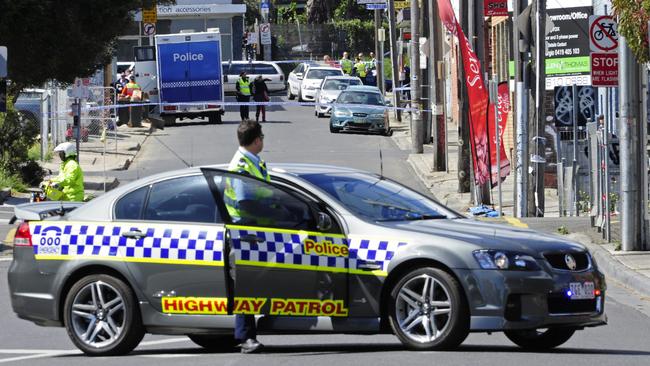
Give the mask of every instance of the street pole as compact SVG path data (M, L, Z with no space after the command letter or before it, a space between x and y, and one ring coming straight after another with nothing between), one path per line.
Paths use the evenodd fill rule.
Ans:
M383 54L382 39L380 35L381 21L381 10L378 9L374 10L375 34L375 40L376 76L377 85L383 96L385 92L384 88L383 75Z
M432 131L433 142L434 146L433 155L433 169L436 171L444 171L447 169L446 162L446 155L447 153L445 145L446 133L446 117L443 112L444 98L444 89L442 71L438 66L442 66L442 36L441 23L439 19L437 4L431 2L428 7L429 37L429 46L431 54L429 56L430 93L432 114L434 119L434 125Z
M393 89L399 87L399 74L398 61L397 38L397 34L395 20L395 13L394 0L388 0L388 7L389 33L390 40L391 60L392 71L393 103L393 107L399 107L400 101L400 94ZM401 122L401 113L398 109L394 109L397 121ZM401 54L401 49L399 51Z
M76 159L78 163L79 161L80 149L81 125L80 121L81 117L81 99L76 97L75 102L73 120L73 129L75 133L76 149Z
M470 148L469 125L469 104L466 96L467 92L466 83L464 82L465 74L461 59L459 59L456 64L458 72L458 86L459 104L458 147L458 158L457 162L458 176L458 193L474 193L474 184L471 153ZM459 13L461 17L462 27L467 30L468 17L466 16L468 7L468 0L461 0Z
M573 149L572 172L572 200L571 204L572 204L570 212L573 213L575 210L575 216L579 216L578 199L578 178L577 180L578 164L577 160L578 152L577 139L578 129L578 119L577 115L579 110L577 90L577 86L573 84L572 89L572 105L573 111L572 115L573 139Z
M535 56L536 84L535 82L535 106L536 110L535 115L535 125L536 129L535 144L535 154L537 158L535 162L535 202L536 208L534 216L540 217L544 217L545 207L544 175L545 167L545 130L544 107L545 79L545 24L546 0L537 0L536 5L536 24L535 35L536 39Z
M622 159L620 160L621 202L621 243L623 251L629 251L638 250L643 247L643 239L641 222L643 213L638 202L643 202L639 185L642 180L641 173L638 169L640 156L646 152L639 150L639 139L642 137L637 135L637 125L642 122L639 114L640 98L639 92L640 86L640 80L639 65L628 46L625 37L619 34L619 121L620 155Z
M498 83L499 85L498 74L493 74L490 92L491 101L494 106L494 121L495 127L496 149L496 161L497 167L496 171L498 191L498 209L499 217L503 216L502 215L502 194L501 179L500 172L501 174L500 164L501 160L500 151L500 132L499 119L498 96Z
M411 106L411 138L412 152L418 154L423 153L423 140L424 128L421 110L421 102L420 98L421 94L420 63L420 49L419 45L420 31L420 26L419 22L420 16L419 1L413 0L411 3L411 38L410 45L411 55L410 59L411 69L411 93L412 97Z
M272 59L272 45L263 45L263 56L265 61L271 61ZM262 17L262 23L267 24L265 23L269 23L269 10L268 8L264 11L260 9ZM258 38L258 47L261 45L259 32L257 36ZM260 7L262 6L260 2Z
M528 160L529 156L528 139L528 106L527 101L528 79L525 66L528 61L526 50L521 49L522 43L522 36L517 26L513 24L513 44L515 67L515 124L516 128L515 181L515 217L526 217L528 214ZM527 0L514 0L513 22L515 22L516 17L520 15L527 5Z

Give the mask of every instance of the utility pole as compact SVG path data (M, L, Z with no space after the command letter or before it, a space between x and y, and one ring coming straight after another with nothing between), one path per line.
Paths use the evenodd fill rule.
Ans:
M420 63L420 49L419 45L420 31L420 12L418 0L411 0L411 12L410 16L411 28L411 38L410 45L411 55L410 59L411 69L411 94L412 98L411 105L411 138L412 152L418 154L423 153L423 142L424 128L421 110L421 102L420 98L421 94Z
M526 71L526 65L528 61L527 52L524 46L522 35L516 24L516 19L527 6L527 0L513 0L514 10L513 23L513 44L515 67L515 126L516 134L515 175L515 217L526 217L528 213L528 159L529 155L528 140L528 106L527 102L528 86L528 77Z
M473 180L469 130L469 104L466 96L467 92L464 70L461 59L457 60L458 76L459 109L458 144L458 192L461 193L473 192L474 182ZM461 0L459 13L461 17L461 25L464 30L468 30L468 0Z
M534 193L535 211L533 216L540 217L544 217L545 207L544 182L545 160L545 129L544 106L545 82L545 26L546 0L536 0L535 45L535 73L536 77L535 88L535 136L533 137L534 147L534 171L535 185Z
M619 107L620 111L619 130L621 165L620 164L621 192L621 244L624 251L642 250L644 246L645 236L643 232L644 211L641 206L644 201L640 184L644 180L642 175L646 172L641 170L640 156L645 155L645 149L641 149L640 138L644 140L646 136L640 136L638 132L642 119L640 113L640 67L628 46L625 37L619 34Z
M270 1L268 0L263 0L260 4L260 9L262 17L262 24L269 24ZM265 61L272 61L272 45L263 45L263 56ZM260 36L258 33L258 40L260 40ZM260 41L257 46L261 45ZM266 8L263 7L266 6ZM302 48L302 43L301 46Z
M442 36L441 23L439 19L438 8L436 3L430 2L428 8L429 38L429 47L430 51L429 64L430 104L434 120L432 131L432 135L434 147L433 154L433 169L436 171L444 171L447 169L446 164L446 117L443 112L444 98L444 87L443 78L440 74L444 72L438 67L442 65Z
M398 52L402 53L402 50L397 50L397 33L395 21L395 13L394 0L388 0L388 9L389 31L391 55L392 76L393 98L393 107L399 107L400 101L400 97L399 92L395 91L395 88L399 87L399 77L398 56ZM401 123L401 112L397 109L395 109L395 115L397 120Z
M385 92L384 88L383 75L383 49L382 44L383 40L381 36L380 37L382 23L381 18L381 10L378 9L374 10L375 34L375 45L376 71L376 75L377 85L383 96Z

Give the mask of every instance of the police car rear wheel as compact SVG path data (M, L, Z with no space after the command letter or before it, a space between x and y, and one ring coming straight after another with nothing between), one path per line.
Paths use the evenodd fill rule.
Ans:
M207 350L215 352L227 352L232 351L237 347L237 342L232 334L191 334L187 336L192 340L191 341Z
M469 312L459 284L456 279L444 271L436 268L426 267L411 271L399 280L391 292L389 308L389 320L395 334L406 347L415 350L442 350L455 348L461 344L469 333Z
M525 349L534 350L548 350L560 346L569 340L575 332L577 330L570 328L551 328L544 330L535 329L531 330L508 330L504 331L506 337L519 346Z
M106 356L127 354L135 348L143 338L145 332L141 322L140 314L135 296L129 286L119 279L108 275L88 275L75 283L67 294L64 307L64 321L69 337L77 347L85 353L92 356Z

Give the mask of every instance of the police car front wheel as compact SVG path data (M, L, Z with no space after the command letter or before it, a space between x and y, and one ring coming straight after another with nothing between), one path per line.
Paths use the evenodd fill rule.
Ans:
M413 270L401 278L391 291L389 307L389 320L395 334L406 347L415 350L442 350L455 348L462 343L469 333L469 311L460 286L457 280L445 271L437 268L426 267Z
M144 336L144 331L135 295L129 286L119 279L108 275L100 274L95 274L84 277L75 283L67 294L64 307L64 321L67 332L73 343L81 350L88 355L95 356L107 356L127 354L137 346Z

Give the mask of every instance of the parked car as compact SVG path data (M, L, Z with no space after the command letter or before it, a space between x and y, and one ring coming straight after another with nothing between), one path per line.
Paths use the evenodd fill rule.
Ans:
M315 105L315 115L319 118L331 113L331 106L330 104L335 102L341 92L349 86L356 85L363 85L361 79L357 77L347 76L329 76L324 79L322 84L316 95L316 100L319 104Z
M298 101L302 102L305 101L315 101L316 95L325 77L332 76L344 76L343 70L339 68L329 67L313 66L308 68L300 85L300 90L298 96Z
M245 71L248 75L250 81L253 81L258 75L262 75L263 78L267 79L266 84L270 92L284 91L286 87L284 74L278 64L273 62L257 61L231 61L221 63L224 77L224 91L227 93L236 93L236 83L240 76L241 72Z
M304 78L306 71L312 66L319 66L320 64L315 61L306 61L298 64L289 74L287 78L287 95L289 100L292 100L296 98L300 92L300 86Z
M226 165L190 168L144 178L117 188L89 202L47 202L18 205L14 213L22 222L17 229L8 279L11 305L19 317L45 326L64 326L73 343L87 355L123 355L136 347L146 333L185 335L204 348L232 350L234 314L255 314L258 331L263 334L355 333L360 334L394 333L405 346L414 351L452 349L461 344L470 332L504 331L507 337L525 349L549 349L567 342L577 330L607 324L605 315L606 281L586 248L565 238L464 218L436 201L382 176L348 168L306 164L270 165L271 182L228 171ZM240 220L234 223L224 202L229 202L226 190L233 184L248 192L265 191L265 200L246 202L257 207L253 216L242 210Z
M380 133L389 135L391 132L388 126L388 112L385 106L386 104L383 96L378 88L373 86L350 86L346 90L342 91L333 105L330 120L330 132L335 133L342 131L362 131Z

